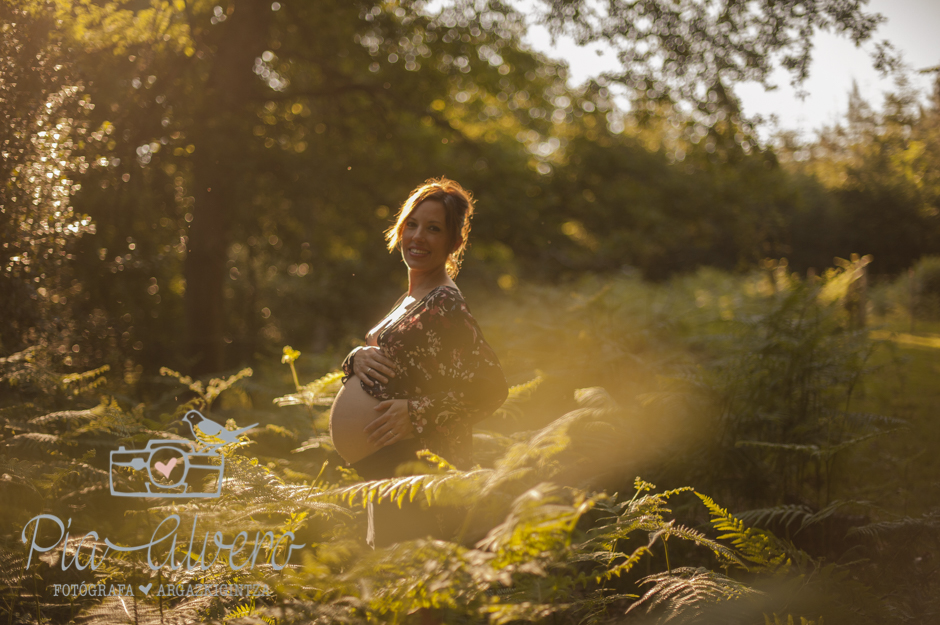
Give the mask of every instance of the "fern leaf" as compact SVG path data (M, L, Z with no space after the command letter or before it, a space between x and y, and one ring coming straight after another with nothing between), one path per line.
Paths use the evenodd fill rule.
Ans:
M16 435L6 440L5 444L8 450L7 453L22 454L26 454L32 457L38 457L58 454L66 444L62 437L52 434L34 432L30 432Z
M815 513L811 515L804 517L799 529L798 528L797 533L808 527L819 523L827 519L837 512L841 508L851 505L857 506L870 507L870 502L850 500L848 501L837 500Z
M644 606L648 614L659 607L665 611L660 622L669 622L692 611L698 611L707 605L723 601L740 599L761 594L757 591L737 581L715 572L702 568L682 567L671 572L652 575L640 580L639 584L653 584L652 588L628 608L627 614Z
M507 398L500 408L492 416L498 419L511 419L515 420L521 418L523 412L521 406L530 400L533 394L545 379L540 375L527 382L511 387L509 390Z
M712 524L717 530L725 533L719 536L719 540L731 539L732 544L741 554L743 558L760 569L773 571L789 567L789 559L786 551L776 538L768 532L753 528L746 528L743 522L715 503L710 497L696 492L697 496L702 500L712 517Z
M804 505L782 505L773 507L758 509L738 513L735 515L745 523L753 525L760 525L767 526L779 523L785 528L789 528L793 523L802 522L813 514L812 509Z
M85 372L66 375L61 378L61 383L63 387L71 387L71 395L79 395L102 385L106 382L106 378L100 377L106 372L110 370L110 365L105 365L99 368Z
M273 403L279 407L294 405L319 406L328 406L332 404L342 385L341 379L345 374L341 371L333 371L310 383L300 388L298 392L273 399Z
M886 535L895 534L910 536L916 536L925 532L936 534L940 531L940 514L935 512L926 514L919 518L907 517L891 521L880 521L850 528L846 534L847 537L857 537L872 540L881 541Z
M86 422L95 418L96 414L93 410L75 410L71 411L60 411L47 414L30 419L29 423L36 425L45 426L65 422Z
M399 477L358 483L342 488L328 490L314 496L313 500L337 500L353 505L360 502L362 506L371 501L396 500L405 492L410 502L414 501L419 492L423 492L430 504L451 505L471 501L474 495L479 493L480 487L493 472L489 469L478 469L470 472L452 471L436 474Z
M632 569L635 564L644 556L652 553L649 548L645 546L641 546L636 549L621 563L612 568L608 568L600 575L595 578L598 583L604 580L610 580L614 576L618 577L623 573L627 572Z
M224 622L240 618L246 618L252 615L255 610L255 602L252 598L249 603L241 605L227 611L223 619Z

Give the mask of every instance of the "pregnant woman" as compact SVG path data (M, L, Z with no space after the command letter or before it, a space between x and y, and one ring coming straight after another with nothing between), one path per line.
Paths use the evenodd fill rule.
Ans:
M386 232L389 251L399 250L408 269L408 289L385 318L367 333L365 346L354 349L343 362L343 386L333 404L330 420L331 437L338 452L363 478L370 479L392 478L400 464L416 461L416 451L427 448L459 468L471 467L472 425L498 408L507 397L507 384L496 355L488 345L454 281L467 243L474 204L469 193L454 181L442 178L429 180L414 190L401 208L395 225ZM386 536L374 539L376 544L387 544L401 532L386 532L370 511L370 536L377 530Z

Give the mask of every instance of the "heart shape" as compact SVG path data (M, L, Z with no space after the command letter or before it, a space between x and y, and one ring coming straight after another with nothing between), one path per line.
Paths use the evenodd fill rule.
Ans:
M173 469L177 463L178 459L175 457L170 459L167 463L165 463L158 461L154 465L157 471L163 475L163 476L168 478Z
M146 586L142 585L137 586L142 592L142 593L146 595L150 593L149 592L153 584L149 582ZM173 460L175 464L175 457Z

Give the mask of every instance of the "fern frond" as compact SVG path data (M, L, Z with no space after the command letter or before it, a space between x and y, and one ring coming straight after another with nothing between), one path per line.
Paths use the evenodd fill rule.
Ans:
M530 436L531 432L519 432L509 435L489 430L473 429L473 451L474 461L485 467L491 467L514 445L524 440Z
M250 368L244 368L228 378L212 378L206 387L204 398L208 405L223 392L240 380L252 376L254 371Z
M716 541L709 538L700 532L677 524L670 524L667 528L663 529L659 534L666 538L670 536L676 536L688 541L708 548L717 556L724 561L730 563L735 564L745 569L747 568L735 551Z
M322 449L331 451L334 450L331 437L327 434L314 436L305 441L301 446L291 450L292 455L313 449Z
M493 556L474 550L468 550L456 544L437 540L419 540L400 544L385 551L375 552L374 556L360 561L345 577L359 585L364 578L368 580L370 589L368 600L372 611L383 614L406 614L420 608L460 608L465 610L469 606L480 606L488 589L507 575L502 575L489 564Z
M624 561L612 567L609 567L596 577L597 584L605 580L610 580L615 576L619 577L623 574L631 570L635 564L639 562L644 555L649 555L652 553L648 546L640 546L633 551L629 556L622 554L616 554L624 557Z
M159 371L161 376L172 377L198 395L202 403L202 408L208 409L216 398L223 392L240 380L253 375L253 369L245 368L227 378L212 378L207 384L166 367L161 367ZM195 407L200 407L198 401L194 402L187 403L187 407L195 403Z
M85 463L72 461L68 466L52 474L53 486L61 491L65 491L94 486L107 485L109 478L109 472L94 467Z
M868 440L889 434L897 430L897 428L889 430L880 430L859 436L834 445L798 444L777 443L752 440L743 440L735 442L737 447L753 447L776 451L780 451L803 454L824 460L828 460L843 451Z
M93 410L87 409L85 410L76 410L55 412L32 418L28 422L35 425L44 426L52 425L64 422L86 422L95 418L96 414Z
M900 428L908 426L909 422L904 419L896 417L874 413L862 412L845 412L841 415L856 426L867 427L885 427Z
M59 454L67 444L61 437L57 435L37 432L30 432L28 433L18 434L6 440L7 453L20 454L25 454L29 457L46 456Z
M926 514L919 518L907 517L892 521L880 521L850 528L846 533L846 537L857 537L870 540L882 541L887 535L896 534L911 536L927 533L937 534L940 529L940 514L935 512Z
M588 387L586 388L576 389L574 393L574 400L581 406L587 408L593 408L601 410L611 410L617 408L617 403L609 393L602 387Z
M751 510L737 513L736 516L746 524L767 526L779 523L785 528L789 528L791 524L798 522L802 522L813 514L812 509L805 505L781 505L773 507Z
M798 528L797 533L805 529L821 522L832 516L840 509L846 506L858 506L868 508L872 507L871 502L852 500L836 500L824 508L811 515L804 517L799 529Z
M409 476L357 483L343 488L328 490L314 495L310 501L325 500L347 502L350 506L358 504L364 507L368 502L395 501L400 505L403 500L414 501L419 493L423 493L428 503L445 505L464 504L472 500L480 491L480 487L493 472L489 469L478 469L467 472L452 470L445 473Z
M500 408L493 414L493 418L502 419L511 419L515 420L521 418L523 412L521 406L530 400L534 393L544 380L543 376L539 375L529 381L512 387L510 387L507 398Z
M547 469L555 458L568 450L572 441L571 430L578 424L607 417L616 406L605 390L597 388L575 390L575 400L584 407L572 411L558 418L547 426L536 432L525 441L512 446L496 464L496 472L493 476L493 481L487 488L493 488L512 472L525 466L535 466L541 469Z
M273 403L279 407L294 405L319 406L331 406L342 385L341 379L345 374L341 371L333 371L310 383L301 387L298 392L282 396L274 399Z
M110 365L105 365L96 369L85 372L66 375L61 378L61 383L63 387L72 387L71 392L74 395L78 395L103 385L107 380L103 377L98 377L110 370Z
M702 610L706 605L731 600L736 600L762 594L740 582L703 568L682 567L667 573L661 573L641 579L639 584L653 584L652 588L628 608L627 614L644 606L648 614L659 607L665 612L659 622L669 622L677 618L686 616L689 612Z
M436 454L428 450L422 450L417 452L417 456L437 466L438 469L449 471L453 471L457 469L443 458Z
M850 439L842 442L836 445L824 448L822 458L828 459L845 450L866 441L893 433L900 428L894 428L889 430L880 430Z
M525 492L514 500L510 511L503 522L491 530L476 546L480 549L498 554L495 565L502 566L541 559L568 547L574 527L583 514L593 507L596 500L579 493L571 493L551 484L543 483Z
M758 529L745 527L743 522L715 503L710 497L696 492L712 516L712 524L718 531L725 532L718 540L730 539L734 547L741 553L743 558L754 565L759 570L778 571L781 567L788 568L790 563L787 552L779 542L777 538L768 532Z
M224 622L240 618L246 618L252 616L255 610L255 600L251 599L248 603L237 606L234 608L226 611L223 621Z

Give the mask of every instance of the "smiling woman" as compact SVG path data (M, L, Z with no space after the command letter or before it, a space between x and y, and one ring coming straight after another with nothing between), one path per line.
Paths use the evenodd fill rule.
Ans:
M385 318L368 332L365 346L354 349L343 363L344 383L333 405L330 420L331 437L338 452L363 478L374 479L393 477L401 464L416 461L416 452L426 448L462 469L471 466L472 424L492 413L507 397L507 384L496 355L486 341L454 281L469 235L473 204L470 194L454 181L434 178L415 189L401 208L395 225L386 234L389 251L399 250L408 269L409 287Z

